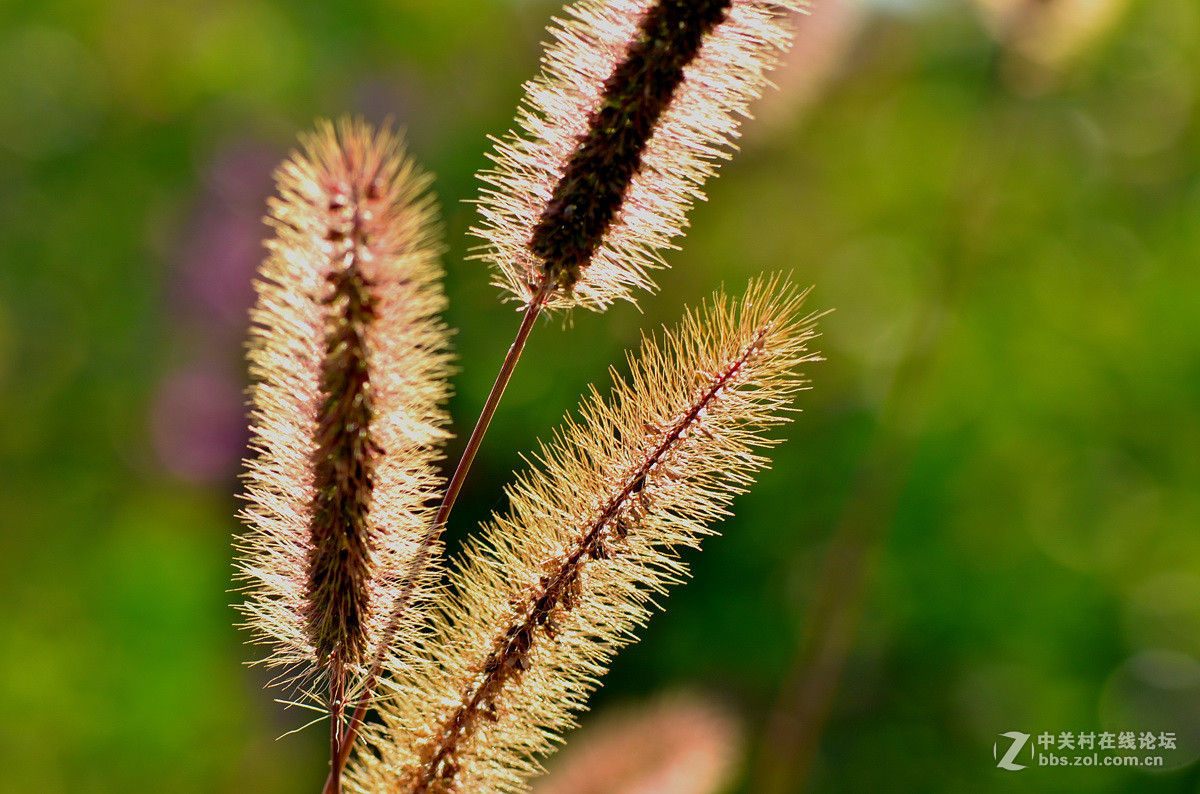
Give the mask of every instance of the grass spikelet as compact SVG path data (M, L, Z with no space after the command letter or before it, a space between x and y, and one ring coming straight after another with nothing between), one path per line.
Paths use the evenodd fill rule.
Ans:
M525 792L527 779L540 771L535 758L549 753L618 648L633 640L633 630L648 619L653 600L686 574L676 550L696 546L767 461L761 452L778 442L762 432L784 422L793 395L806 384L795 368L814 358L805 347L814 334L815 317L800 315L804 296L777 278L752 282L742 299L732 300L721 294L659 338L645 338L627 379L614 372L612 394L605 400L595 389L508 491L510 511L489 524L480 540L468 546L452 577L452 596L442 602L422 661L396 675L400 695L385 707L386 735L378 742L380 755L360 753L350 776L355 792Z
M766 74L789 41L786 12L804 7L800 0L579 0L551 32L556 42L544 53L541 75L528 83L515 130L497 142L480 201L482 224L472 231L484 240L482 258L494 264L495 284L524 305L543 299L548 307L603 309L618 299L633 300L634 289L654 289L648 271L663 265L660 254L686 226L686 213L721 160L728 157L749 104L766 86Z
M696 695L672 694L646 705L622 707L602 715L571 735L569 745L554 759L548 775L535 783L533 794L717 794L728 789L742 755L742 728L736 716L717 703Z
M268 666L283 668L279 681L303 681L316 699L320 674L331 679L330 703L342 695L342 672L349 674L351 690L380 634L396 589L395 579L411 556L431 516L430 502L440 484L435 467L447 420L442 405L447 396L448 331L437 317L444 307L434 202L427 190L430 179L411 166L396 135L358 122L322 123L278 171L279 197L272 200L269 222L276 232L256 285L259 300L252 312L250 359L254 458L248 462L246 480L248 533L239 540L238 576L247 594L241 608L256 640L269 646Z

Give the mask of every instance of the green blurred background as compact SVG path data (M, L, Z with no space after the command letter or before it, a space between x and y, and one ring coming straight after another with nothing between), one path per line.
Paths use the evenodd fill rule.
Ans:
M720 696L742 716L749 739L739 792L1195 792L1200 786L1200 383L1200 5L1194 0L976 0L862 3L818 0L738 156L713 183L656 296L537 330L454 519L454 543L501 504L509 471L646 328L671 320L722 282L734 289L762 270L790 270L827 316L812 385L774 465L693 564L694 577L619 659L594 703L599 707L685 685ZM414 154L437 174L449 241L447 286L461 367L453 409L460 428L475 416L518 320L466 257L485 136L506 130L556 4L533 0L374 0L323 4L260 0L52 0L0 4L0 770L1 792L315 792L324 776L323 728L275 739L307 719L274 703L227 605L244 428L242 345L272 168L316 117L352 112L405 125ZM1097 768L997 770L1001 732L1174 731L1165 772Z

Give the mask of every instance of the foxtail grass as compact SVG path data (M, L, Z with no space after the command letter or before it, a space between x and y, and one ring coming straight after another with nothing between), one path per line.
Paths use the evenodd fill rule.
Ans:
M279 197L272 201L270 221L276 232L256 285L259 300L252 313L250 360L254 459L248 465L244 518L252 530L241 539L238 572L248 594L242 608L254 637L270 649L264 663L279 670L278 683L298 684L304 696L330 710L337 744L346 697L363 688L369 650L379 645L387 632L391 607L398 595L399 573L420 549L440 484L436 463L445 437L448 364L447 330L437 317L446 303L440 285L439 249L428 177L415 170L394 134L348 120L336 127L324 123L278 171ZM422 591L435 580L433 571L419 579Z
M248 626L269 649L265 662L331 718L328 794L341 792L344 767L358 747L350 780L357 791L419 792L521 791L615 652L648 617L650 599L682 575L677 549L696 545L751 479L801 379L814 317L799 315L804 296L778 277L754 281L739 300L720 295L658 339L646 338L629 379L617 378L608 401L594 393L509 491L511 508L471 544L443 590L442 532L537 320L546 312L604 308L655 288L650 275L687 226L687 212L735 145L740 123L790 37L785 19L803 4L795 0L580 0L557 22L538 77L528 83L514 130L497 141L480 199L479 258L491 264L494 283L523 311L519 328L451 477L443 486L438 471L449 363L430 180L411 165L394 135L358 123L324 124L278 172L280 196L271 204L275 237L260 275L251 339L254 457L248 465L246 522L238 564ZM367 724L373 706L384 722Z
M814 316L801 314L803 295L774 278L753 282L739 300L720 294L659 338L645 338L627 379L616 375L607 399L594 390L508 490L509 511L493 520L456 563L451 578L452 595L439 603L421 658L395 678L399 694L384 704L385 731L376 751L362 751L351 774L356 791L412 794L525 791L525 780L539 771L535 758L549 753L611 658L649 618L652 602L686 574L678 550L698 545L767 461L762 452L778 442L767 431L786 421L792 398L806 384L798 368L815 357L806 348L815 331Z

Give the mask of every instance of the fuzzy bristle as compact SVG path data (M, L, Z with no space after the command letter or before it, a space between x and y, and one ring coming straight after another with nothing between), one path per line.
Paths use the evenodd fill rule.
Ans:
M548 307L602 309L619 299L633 300L634 289L654 289L647 271L664 265L660 254L686 226L686 212L702 195L700 187L732 149L741 118L766 84L766 74L788 43L787 11L803 8L801 0L583 0L567 8L568 19L550 32L558 42L546 51L541 75L529 83L517 119L519 129L496 142L492 169L480 175L487 185L479 201L483 224L472 232L484 239L482 258L495 266L495 284L521 303L529 303L549 283L554 290L544 299Z
M245 583L246 599L241 606L256 640L271 647L267 665L284 668L282 679L311 681L335 657L339 666L360 677L366 654L380 636L402 572L420 542L439 483L435 465L447 430L448 331L437 317L444 307L434 202L427 190L430 179L411 166L396 135L355 121L321 125L277 172L280 197L272 200L269 221L276 232L256 285L259 300L252 312L251 346L253 459L248 462L245 519L250 531L239 540L238 578Z
M535 464L508 489L510 512L489 524L481 540L469 546L452 577L452 594L434 614L434 630L417 662L395 678L400 695L385 706L386 731L375 752L360 752L350 777L358 792L520 792L539 770L536 757L548 754L615 652L649 616L652 599L685 574L677 549L696 545L767 461L758 451L777 442L762 432L783 422L792 396L806 384L795 368L814 359L805 346L814 335L814 316L800 316L804 296L776 278L753 282L743 297L733 301L721 295L658 339L646 338L626 380L613 372L614 386L607 401L595 390L536 457ZM445 693L435 698L412 693Z

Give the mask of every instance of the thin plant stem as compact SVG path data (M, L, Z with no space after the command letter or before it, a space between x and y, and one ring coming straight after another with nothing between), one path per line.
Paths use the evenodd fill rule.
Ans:
M335 654L331 657L330 672L330 751L331 769L335 768L339 761L343 739L345 700L345 672L339 655ZM331 778L332 783L331 794L341 794L340 774Z
M444 527L492 419L519 360L536 320L554 289L555 283L547 278L526 309L522 323L508 352L444 495L443 499L426 540L435 539ZM423 551L428 550L428 541L421 546Z
M525 309L523 319L444 494L438 510L411 564L375 653L372 665L365 680L355 708L333 758L331 770L322 794L339 794L341 773L347 762L386 658L387 650L394 638L415 586L431 556L433 543L443 530L492 419L520 358L537 319L557 285L552 279L546 278Z

